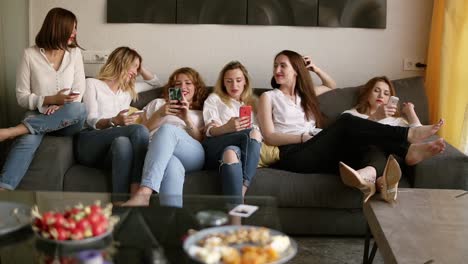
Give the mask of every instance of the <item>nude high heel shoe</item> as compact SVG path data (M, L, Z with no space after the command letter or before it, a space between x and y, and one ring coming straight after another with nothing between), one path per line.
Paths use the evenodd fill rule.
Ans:
M383 200L390 203L396 200L397 196L398 188L398 184L402 174L400 167L396 159L391 155L389 155L383 174L382 179L380 182L381 186L381 190L380 195Z
M370 197L374 195L376 191L375 184L375 178L366 180L355 170L344 163L340 162L339 164L340 176L342 180L345 185L359 189L364 195L363 199L363 203L366 203Z

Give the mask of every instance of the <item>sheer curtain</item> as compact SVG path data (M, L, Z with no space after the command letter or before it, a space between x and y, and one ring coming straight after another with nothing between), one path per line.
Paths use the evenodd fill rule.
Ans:
M467 72L468 64L468 1L452 0L434 0L432 23L427 63L428 67L426 73L426 84L430 110L431 121L435 122L440 118L444 118L446 122L439 134L450 143L461 150L466 146L462 145L467 136L466 129L463 128L466 117L466 107L468 104L468 76Z

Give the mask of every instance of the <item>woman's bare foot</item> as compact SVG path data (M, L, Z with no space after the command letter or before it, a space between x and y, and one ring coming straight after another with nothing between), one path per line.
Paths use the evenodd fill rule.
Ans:
M148 206L153 190L147 187L141 186L131 198L126 202L121 205L123 206Z
M419 143L423 141L429 137L437 133L444 123L444 119L440 119L436 124L416 127L412 127L409 129L408 136L408 142L413 143Z
M410 165L414 165L426 159L436 155L444 151L445 149L445 143L442 137L438 139L430 142L422 143L411 144L406 155L405 160L406 164Z
M24 124L20 124L14 127L0 129L0 142L5 141L3 140L11 139L24 134L28 134L30 132Z

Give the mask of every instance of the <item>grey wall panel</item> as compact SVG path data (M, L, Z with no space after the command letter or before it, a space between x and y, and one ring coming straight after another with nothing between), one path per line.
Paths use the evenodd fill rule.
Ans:
M248 24L255 25L278 25L301 26L316 26L317 24L318 0L248 0Z
M348 27L371 28L386 28L386 0L319 0L319 26L330 27Z

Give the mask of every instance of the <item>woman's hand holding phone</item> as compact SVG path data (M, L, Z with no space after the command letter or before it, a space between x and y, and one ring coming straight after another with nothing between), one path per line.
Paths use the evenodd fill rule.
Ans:
M242 117L232 117L225 125L229 133L230 132L237 132L246 129L250 127L250 117L246 116Z
M115 125L123 126L127 126L135 123L138 118L138 115L128 115L128 109L123 109L125 110L120 111L118 115L113 118Z

